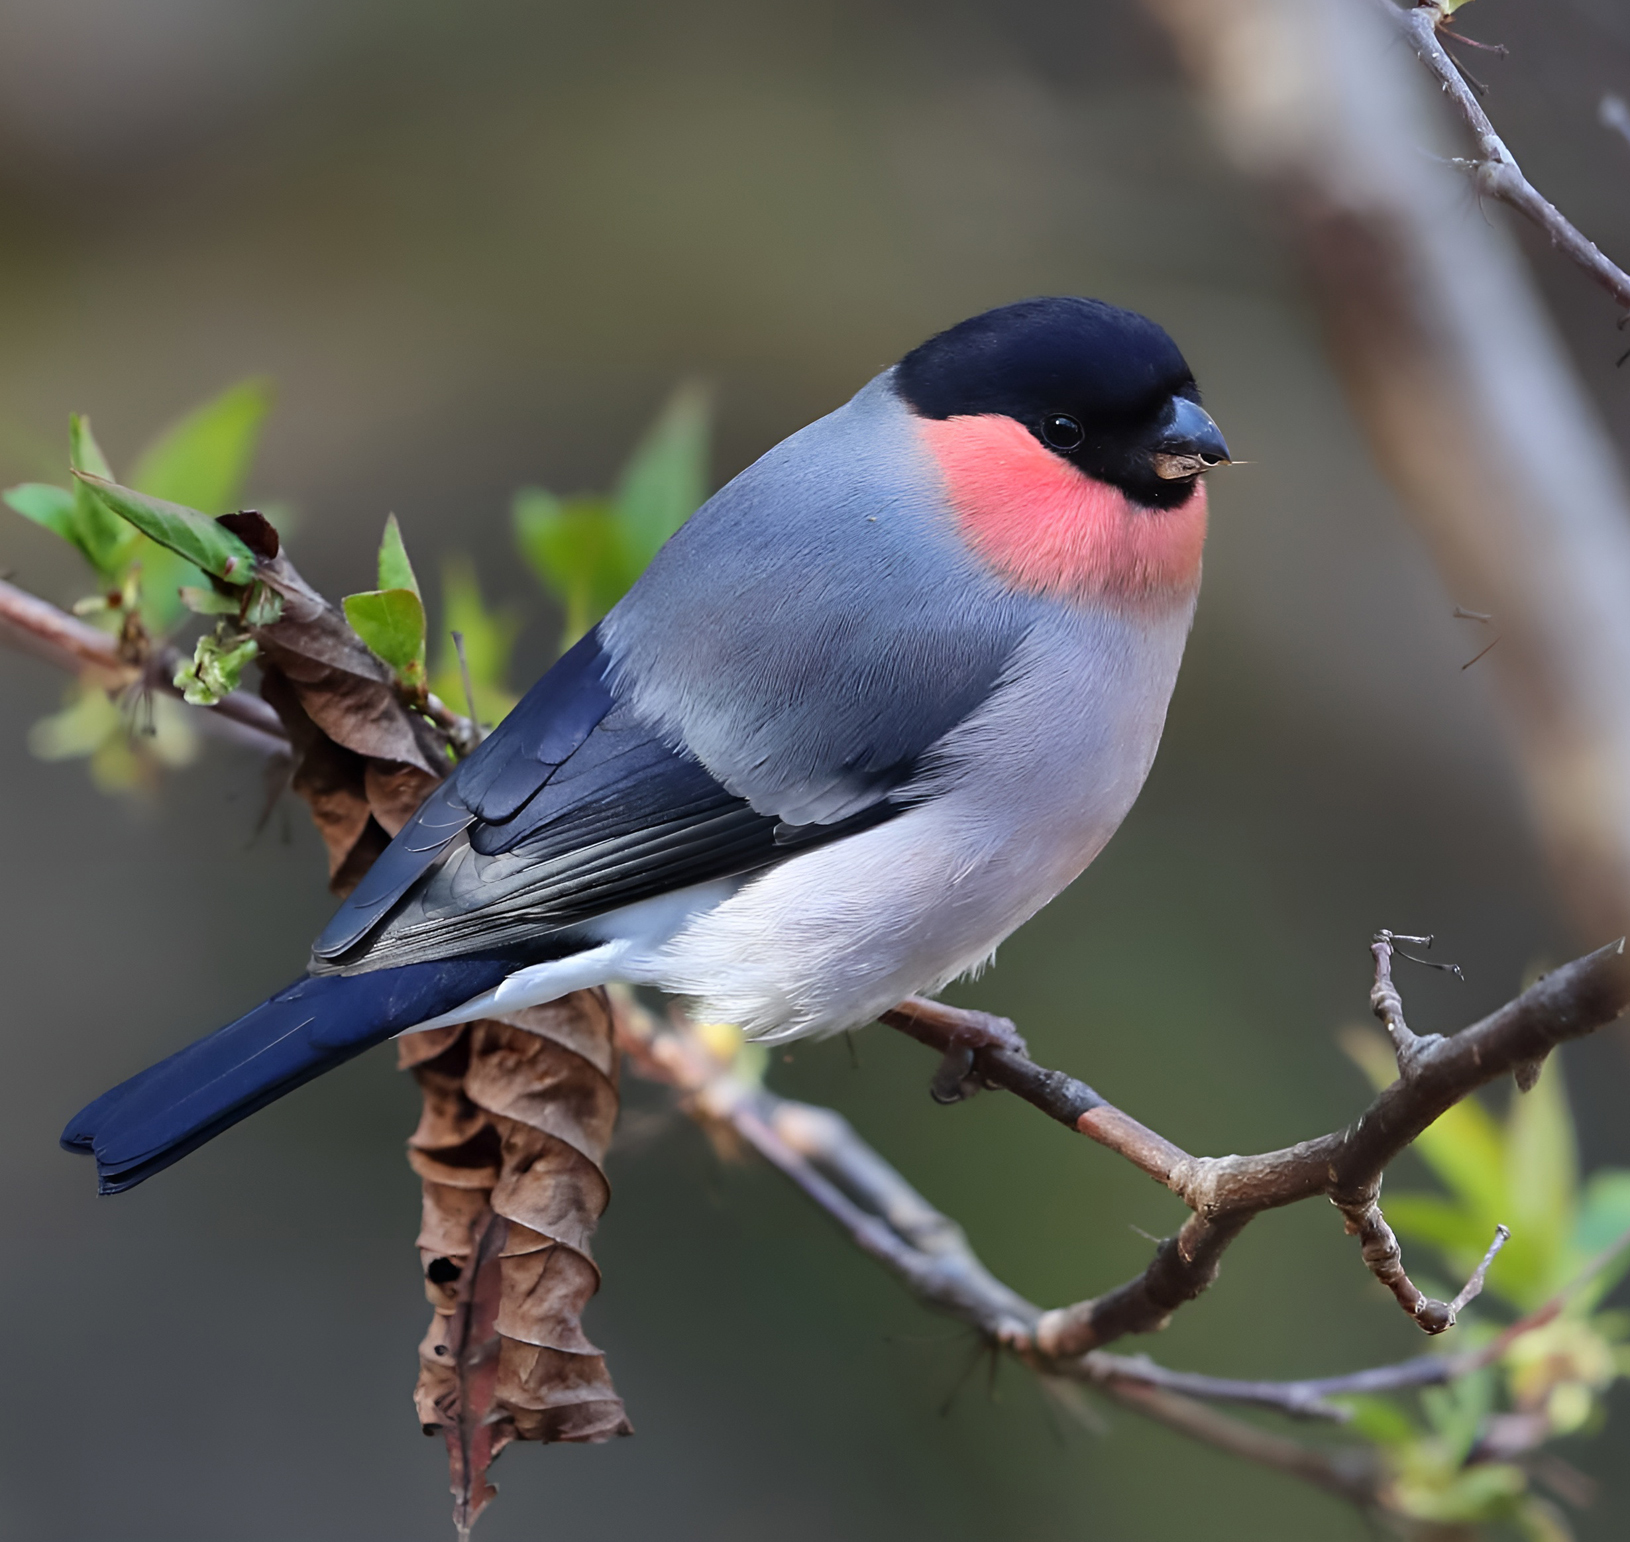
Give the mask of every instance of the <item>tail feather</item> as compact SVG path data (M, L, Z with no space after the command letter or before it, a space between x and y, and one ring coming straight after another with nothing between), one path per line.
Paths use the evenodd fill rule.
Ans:
M494 986L516 966L508 960L467 958L428 962L358 974L304 977L243 1017L134 1076L95 1100L70 1121L61 1138L66 1149L96 1156L100 1192L113 1194L135 1186L270 1102L388 1037L449 1011Z

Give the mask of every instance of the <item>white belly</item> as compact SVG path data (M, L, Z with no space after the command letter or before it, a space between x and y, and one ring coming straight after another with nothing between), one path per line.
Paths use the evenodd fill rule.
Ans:
M1086 616L1061 610L1056 624L1032 636L987 706L949 736L913 788L925 801L885 824L793 859L745 883L729 898L695 915L661 949L623 960L623 977L696 999L707 1019L734 1023L753 1036L774 1039L831 1033L866 1022L911 993L934 991L985 962L998 944L1090 864L1128 812L1152 764L1192 613L1191 602L1161 617Z

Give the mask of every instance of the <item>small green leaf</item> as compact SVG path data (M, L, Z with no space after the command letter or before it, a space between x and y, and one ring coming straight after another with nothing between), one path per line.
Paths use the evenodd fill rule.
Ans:
M372 652L393 668L401 685L414 692L422 691L426 685L425 658L426 619L422 602L417 593L405 587L349 595L342 601L347 621Z
M65 541L78 546L74 493L51 484L24 483L5 490L3 500L16 512L51 531Z
M33 724L28 733L29 750L39 759L53 762L92 755L111 735L124 733L119 708L100 687L85 685L73 687L68 704L64 709Z
M378 555L378 583L380 591L407 590L422 601L422 592L407 554L396 516L392 513L387 519Z
M283 596L265 583L258 581L251 586L243 608L242 617L244 624L250 627L262 627L271 625L281 618L283 611Z
M705 498L711 419L710 395L705 388L694 382L683 385L674 393L623 469L611 498L636 577L661 547Z
M88 416L81 414L70 414L70 465L74 470L81 471L112 481L113 473L93 434Z
M243 670L259 651L254 638L235 631L224 621L212 632L198 639L193 657L180 665L172 682L190 705L213 706L238 686Z
M490 611L483 601L473 566L465 559L452 559L443 565L443 616L432 688L436 695L460 712L466 710L461 673L451 634L458 631L463 637L475 698L476 716L485 724L497 724L517 701L504 685L510 654L519 631L519 621L509 610Z
M586 496L563 500L541 489L526 489L517 494L512 507L512 521L518 549L547 589L561 601L565 611L562 651L583 635L619 600L640 572L629 555L627 540L607 500Z
M1574 1128L1558 1057L1552 1056L1529 1093L1514 1095L1508 1117L1505 1173L1511 1211L1503 1218L1513 1231L1513 1242L1501 1260L1502 1289L1531 1307L1565 1284L1575 1263L1568 1246L1575 1228L1578 1180Z
M1448 1448L1454 1462L1459 1463L1471 1451L1494 1404L1496 1375L1491 1367L1484 1367L1446 1385L1424 1389L1421 1395L1421 1403L1429 1423Z
M1403 1445L1417 1438L1419 1431L1406 1410L1391 1398L1374 1395L1354 1395L1331 1400L1348 1410L1349 1418L1347 1427L1355 1433L1381 1445Z
M75 544L105 582L117 580L139 544L139 536L114 515L90 489L75 480L73 487L75 502ZM88 416L70 415L70 469L111 480L112 472L92 433Z
M236 510L258 442L260 430L271 401L269 382L251 378L228 388L172 425L142 453L131 475L131 485L154 497L216 515ZM112 480L110 472L86 465L83 469Z
M199 511L140 493L78 469L74 475L101 503L153 540L203 570L227 582L243 586L253 578L255 559L248 547L227 529Z

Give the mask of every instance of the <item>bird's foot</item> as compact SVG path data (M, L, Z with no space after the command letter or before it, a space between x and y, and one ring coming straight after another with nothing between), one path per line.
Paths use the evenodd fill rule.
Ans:
M996 1051L1028 1056L1027 1045L1010 1020L986 1013L953 1007L920 997L910 997L884 1016L884 1020L943 1050L943 1058L931 1084L931 1095L940 1103L956 1103L976 1093L984 1083L976 1067L980 1052Z

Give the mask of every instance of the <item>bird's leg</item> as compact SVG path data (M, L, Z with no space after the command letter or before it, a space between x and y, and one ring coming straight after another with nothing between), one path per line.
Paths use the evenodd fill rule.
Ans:
M1010 1053L1026 1057L1027 1045L1010 1020L982 1012L957 1008L914 995L880 1016L884 1022L943 1052L943 1057L931 1083L931 1095L940 1103L956 1103L974 1094L985 1084L976 1064L982 1052Z

